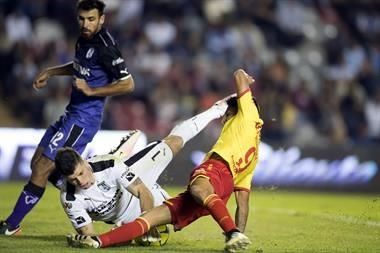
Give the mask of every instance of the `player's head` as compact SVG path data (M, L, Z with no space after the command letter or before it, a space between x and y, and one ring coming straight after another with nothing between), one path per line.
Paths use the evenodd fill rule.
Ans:
M238 106L237 97L235 96L231 96L227 101L228 108L222 118L222 123L224 124L230 119L237 114L238 110ZM255 98L253 97L252 96L253 102L257 108L260 114L260 109L258 104Z
M81 36L88 39L93 37L101 28L104 23L105 18L104 13L105 5L103 1L99 0L79 0L77 6L77 13Z
M94 177L92 171L89 164L81 158L81 157L76 151L71 148L66 147L59 149L56 155L55 160L55 166L57 170L61 172L62 175L66 177L67 181L76 186L86 189L90 187L94 182Z

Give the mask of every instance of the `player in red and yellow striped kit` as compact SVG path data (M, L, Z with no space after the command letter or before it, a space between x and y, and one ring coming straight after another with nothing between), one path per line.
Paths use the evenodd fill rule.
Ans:
M193 170L187 190L175 197L168 200L162 205L147 212L133 222L126 224L119 228L96 237L82 236L72 236L67 239L71 246L106 247L128 241L145 234L152 227L165 224L173 224L175 230L180 230L200 217L210 214L223 230L226 236L225 250L232 252L242 249L246 249L251 242L243 233L247 222L249 206L249 195L254 169L258 160L258 148L260 140L260 133L263 123L259 115L258 107L252 95L249 85L255 81L243 70L239 69L234 73L237 95L227 99L228 108L222 119L224 125L221 134L213 148L208 152L203 163ZM234 221L226 208L226 204L233 191L235 194L237 206Z

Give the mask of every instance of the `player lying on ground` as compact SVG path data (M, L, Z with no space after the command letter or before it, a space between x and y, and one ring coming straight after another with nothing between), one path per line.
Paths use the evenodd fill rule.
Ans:
M82 159L78 153L71 148L64 148L59 150L55 159L55 166L64 176L66 181L61 193L61 201L64 209L76 230L83 235L95 235L92 221L102 221L119 225L132 221L145 212L161 204L167 199L168 195L156 182L175 154L181 150L185 143L201 131L211 121L222 116L227 108L226 98L216 103L209 109L175 126L168 136L162 140L151 143L124 162L118 155L109 154L96 156L87 160Z
M235 82L238 96L230 98L227 102L229 107L222 119L224 125L220 136L211 150L207 153L205 161L193 170L187 190L176 197L167 200L161 205L143 214L133 222L124 225L112 231L96 236L71 235L67 237L69 245L76 247L87 247L102 248L129 241L144 234L152 227L165 224L173 224L175 230L180 230L200 217L211 214L214 219L224 231L226 237L225 250L231 252L247 248L251 242L243 233L247 222L249 197L253 172L258 160L258 148L260 140L260 134L263 122L260 118L257 105L252 96L249 84L255 80L244 71L240 69L234 73ZM237 206L234 222L227 209L226 203L234 190Z

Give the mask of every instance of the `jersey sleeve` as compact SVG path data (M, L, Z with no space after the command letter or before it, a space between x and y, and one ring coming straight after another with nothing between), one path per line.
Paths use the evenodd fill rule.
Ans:
M112 76L113 80L124 80L129 78L130 74L126 66L125 60L123 58L120 51L117 46L118 45L111 45L107 46L104 46L100 48L100 63L103 67L106 72L111 76Z
M76 200L67 200L66 197L66 193L62 191L61 196L61 203L64 210L70 220L72 224L75 229L78 229L92 223L92 220L88 213L87 213L85 205L80 199L76 198L74 199Z
M125 189L137 179L138 177L133 171L129 169L129 167L122 162L118 162L116 166L112 169L114 170L113 174L114 174L119 185L123 186Z
M241 94L239 96L237 99L238 99L238 111L244 115L244 117L248 117L255 121L256 122L258 122L263 121L260 118L259 114L258 109L253 101L251 89L249 88Z

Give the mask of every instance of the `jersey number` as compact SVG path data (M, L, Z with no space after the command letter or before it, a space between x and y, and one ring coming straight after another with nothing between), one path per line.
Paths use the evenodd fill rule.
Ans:
M58 145L58 143L64 136L65 135L61 132L57 132L53 137L50 142L49 147L52 153L57 147Z
M244 166L243 163L243 158L239 158L235 165L235 172L238 173L239 173L245 170L251 163L254 158L255 158L256 154L256 149L255 147L251 147L246 153L244 157Z

